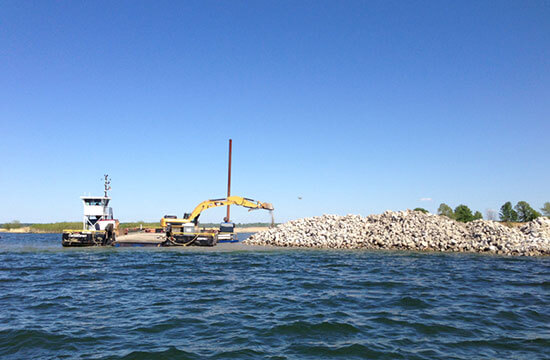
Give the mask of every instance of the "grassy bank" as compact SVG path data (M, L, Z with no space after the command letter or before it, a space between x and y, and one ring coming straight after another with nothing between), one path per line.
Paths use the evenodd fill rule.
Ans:
M29 225L30 232L44 232L59 233L65 230L77 230L82 229L82 222L59 222L55 223L33 224Z
M82 230L82 222L58 222L56 223L50 223L32 224L28 225L30 232L60 233L64 230ZM120 229L131 228L139 228L141 224L141 228L151 228L160 227L159 222L127 222L118 224Z
M18 224L15 227L3 228L2 231L15 232L46 233L60 233L64 230L82 230L82 222L57 222L55 223ZM119 229L124 229L143 228L155 228L160 227L160 222L149 222L139 221L137 222L124 222L119 224ZM250 229L256 231L260 228L267 228L272 224L268 223L236 223L236 229ZM217 229L221 225L218 223L200 223L200 228L210 228Z
M250 228L255 227L253 228L259 227L263 228L266 227L270 227L272 223L237 223L234 225L238 228ZM200 227L213 228L219 228L220 224L221 223L199 223ZM274 224L278 226L278 223Z
M136 228L140 228L140 226L143 228L155 228L160 227L160 222L147 222L140 221L136 222L128 222L120 223L119 225L119 229L123 229L127 228L129 229Z

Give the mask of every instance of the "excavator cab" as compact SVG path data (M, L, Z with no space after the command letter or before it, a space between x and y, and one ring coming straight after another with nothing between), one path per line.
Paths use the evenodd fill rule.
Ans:
M224 222L220 224L220 233L234 233L235 225L233 222Z
M220 225L220 229L218 235L218 241L221 242L238 242L235 232L234 233L235 228L235 224L227 219L227 216L222 223Z

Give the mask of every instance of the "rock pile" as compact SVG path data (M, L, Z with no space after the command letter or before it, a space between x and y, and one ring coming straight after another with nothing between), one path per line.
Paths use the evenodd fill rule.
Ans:
M545 217L540 217L527 223L520 228L521 232L528 236L537 238L550 239L550 219Z
M511 228L494 221L477 220L466 224L457 222L446 217L408 210L399 212L386 211L382 214L363 217L356 215L339 216L330 215L294 220L265 231L254 234L244 243L285 247L303 247L349 249L386 249L457 252L485 252L510 255L550 255L550 218L539 218L526 224L519 229Z

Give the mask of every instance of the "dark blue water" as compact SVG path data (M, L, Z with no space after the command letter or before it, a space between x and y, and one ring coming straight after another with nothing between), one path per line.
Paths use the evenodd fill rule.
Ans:
M148 248L61 249L59 235L0 235L0 359L40 359L63 358L103 359L317 359L321 358L454 359L489 358L548 359L550 346L550 258L519 258L457 254L428 254L393 252L290 250L260 251L210 251Z

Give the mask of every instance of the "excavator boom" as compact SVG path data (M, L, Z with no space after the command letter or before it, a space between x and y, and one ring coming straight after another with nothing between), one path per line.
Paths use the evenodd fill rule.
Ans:
M161 219L161 226L165 227L169 224L175 224L173 225L189 223L193 222L205 210L216 207L231 205L243 206L252 210L259 209L274 210L273 205L269 203L264 203L251 199L238 196L232 196L225 198L205 200L196 206L189 216L183 219L179 218L167 218L165 217Z

